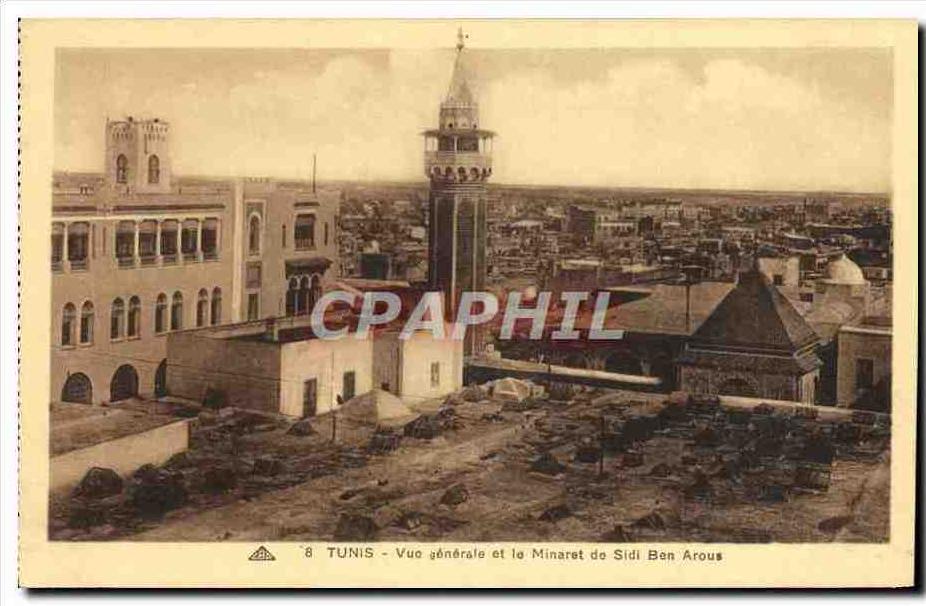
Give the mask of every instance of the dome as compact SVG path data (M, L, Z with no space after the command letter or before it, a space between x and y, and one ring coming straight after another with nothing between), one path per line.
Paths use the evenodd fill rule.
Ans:
M843 254L838 258L830 262L827 266L827 280L832 283L852 285L865 284L866 281L860 268L852 261Z

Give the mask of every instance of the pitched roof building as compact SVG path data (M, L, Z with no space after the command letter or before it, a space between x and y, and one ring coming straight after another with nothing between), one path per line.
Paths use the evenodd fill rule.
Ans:
M815 352L819 338L794 307L760 271L753 269L740 275L739 283L721 302L692 336L678 360L680 388L690 392L760 397L813 403L821 363Z

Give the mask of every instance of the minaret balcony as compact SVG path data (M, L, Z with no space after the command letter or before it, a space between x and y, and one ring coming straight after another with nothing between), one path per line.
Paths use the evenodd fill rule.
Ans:
M447 165L456 167L460 166L464 167L491 168L492 162L492 158L491 154L476 152L442 151L427 151L425 154L425 163L427 167L438 165Z
M492 173L492 158L490 154L475 152L437 151L426 151L425 156L425 175L432 179L448 181L485 181Z

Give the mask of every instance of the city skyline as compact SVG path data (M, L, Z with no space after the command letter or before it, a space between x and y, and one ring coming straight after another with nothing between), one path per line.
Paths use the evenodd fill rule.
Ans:
M467 50L485 126L500 132L495 151L495 183L515 185L874 192L890 191L891 53L872 49L814 50L564 50L540 53L530 50ZM158 117L172 123L175 172L179 174L310 177L313 152L318 155L319 181L425 181L421 164L421 131L437 123L433 100L446 94L453 49L422 52L373 50L195 50L60 50L56 63L60 83L55 89L56 169L100 172L103 158L99 135L107 118ZM737 138L750 142L748 146L734 145ZM329 100L346 100L340 107Z

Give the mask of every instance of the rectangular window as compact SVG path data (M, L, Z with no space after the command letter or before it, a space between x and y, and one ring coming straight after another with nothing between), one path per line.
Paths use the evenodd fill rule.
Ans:
M177 253L177 236L178 224L176 220L166 220L161 224L160 247L160 253L165 263L175 262Z
M139 241L138 245L139 251L139 255L143 264L151 264L155 262L157 254L157 222L153 220L146 220L139 224Z
M253 263L248 263L246 267L246 288L260 288L261 284L261 262L255 262Z
M71 264L71 269L87 269L87 262L89 238L89 225L86 223L73 223L68 226L68 236L67 249L68 259Z
M873 359L858 358L856 361L856 389L865 389L873 387Z
M51 257L52 269L56 271L61 269L64 251L64 225L57 223L53 225L51 240Z
M774 274L773 277L773 284L777 286L783 285L784 282L782 274Z
M432 362L430 366L430 382L432 389L440 386L440 362Z
M285 249L287 245L287 229L285 224L283 224L282 227L282 232L281 236L282 246Z
M479 143L478 138L474 137L459 137L457 141L457 151L464 152L478 152L479 148Z
M314 214L301 214L296 217L294 233L295 250L310 250L315 248L315 222L316 218Z
M247 320L254 320L258 319L259 315L259 293L248 293L247 316Z
M135 251L135 226L134 222L128 221L121 221L117 227L115 245L115 255L120 261L120 265L130 261L134 257Z
M191 255L197 252L198 246L198 222L195 220L188 220L183 222L181 234L181 252L185 255Z
M342 397L344 402L346 402L354 397L355 397L355 371L348 371L343 374L342 389Z
M209 218L204 221L202 231L202 251L205 259L213 259L217 258L218 226L218 220L213 218Z
M329 223L325 221L324 228L324 244L326 247L329 243Z
M135 224L131 221L120 221L116 229L116 256L120 259L127 257L131 257L135 256Z

